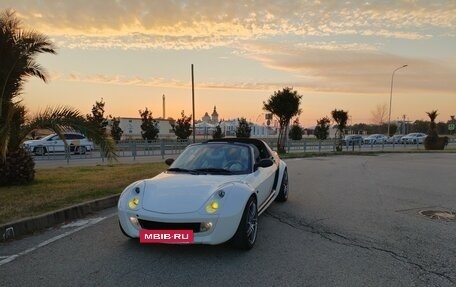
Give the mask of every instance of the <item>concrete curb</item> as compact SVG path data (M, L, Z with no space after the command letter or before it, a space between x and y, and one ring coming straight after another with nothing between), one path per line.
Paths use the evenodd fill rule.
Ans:
M73 220L81 218L91 213L118 205L117 204L120 194L110 196L94 200L79 204L66 208L43 214L38 216L22 219L17 221L4 224L0 226L0 230L1 240L5 241L11 239L17 239L25 235L39 231Z

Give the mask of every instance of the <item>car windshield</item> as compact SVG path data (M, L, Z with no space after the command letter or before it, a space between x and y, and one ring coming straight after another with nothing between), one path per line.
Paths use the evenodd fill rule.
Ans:
M39 139L39 140L44 141L48 140L57 134L51 134L49 135L48 135Z
M225 175L250 173L252 170L251 148L245 144L221 143L203 143L201 144L195 144L188 147L182 153L173 163L168 170L172 172L182 172L196 174L218 174Z

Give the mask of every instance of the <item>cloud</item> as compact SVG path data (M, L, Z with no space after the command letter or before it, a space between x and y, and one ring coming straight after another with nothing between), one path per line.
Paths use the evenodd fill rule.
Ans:
M349 93L383 93L388 89L392 72L396 67L406 63L410 66L400 73L403 88L411 91L430 91L440 93L454 94L456 90L456 84L453 79L456 78L456 70L451 61L439 61L397 56L378 51L374 46L353 43L349 44L326 43L306 44L287 44L264 42L251 42L242 46L241 56L258 61L268 68L290 72L294 77L293 86L310 91Z
M137 76L135 77L129 77L118 75L109 75L103 74L89 75L85 75L78 73L71 73L66 76L60 74L58 79L63 81L82 82L96 84L107 84L111 85L134 86L154 87L183 88L188 89L192 86L190 81L183 81L175 79L167 79L160 77L145 78ZM240 82L217 82L200 82L196 83L198 89L210 89L233 90L272 90L280 87L280 84L268 83Z
M363 35L367 37L374 37L408 39L422 39L443 35L455 36L456 20L456 2L430 1L397 1L369 4L357 1L348 2L338 1L211 1L204 0L172 1L145 1L135 0L95 1L91 0L63 1L44 0L40 1L18 0L3 0L0 4L0 9L14 7L25 24L58 39L66 46L71 48L94 49L104 48L137 49L159 48L170 49L204 49L231 44L246 40L263 39L285 36L316 37Z

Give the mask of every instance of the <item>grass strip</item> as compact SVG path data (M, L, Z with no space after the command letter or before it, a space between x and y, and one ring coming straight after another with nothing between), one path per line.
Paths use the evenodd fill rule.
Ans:
M127 186L134 181L146 178L150 178L165 170L167 166L163 163L143 163L145 164L104 165L89 167L63 167L48 169L37 169L34 182L28 185L18 186L0 187L0 224L1 224L67 207L87 201L103 197L120 193Z

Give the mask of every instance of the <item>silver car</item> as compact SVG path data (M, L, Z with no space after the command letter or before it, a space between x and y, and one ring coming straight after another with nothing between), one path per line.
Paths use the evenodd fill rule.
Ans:
M426 134L422 133L410 133L403 137L402 136L401 142L407 144L420 144L424 142L424 140L427 136Z
M398 144L402 143L401 139L403 139L401 138L405 136L401 134L397 134L392 136L387 139L387 143L396 144Z
M46 153L61 152L66 152L65 142L56 134L51 134L41 139L35 140L28 140L24 142L24 146L26 150L37 155L45 155ZM84 154L89 151L93 150L93 143L83 135L78 133L70 132L66 132L64 136L68 146L70 153L80 154Z
M364 139L364 144L381 144L386 143L387 139L387 138L385 135L381 134L372 134L365 138Z

